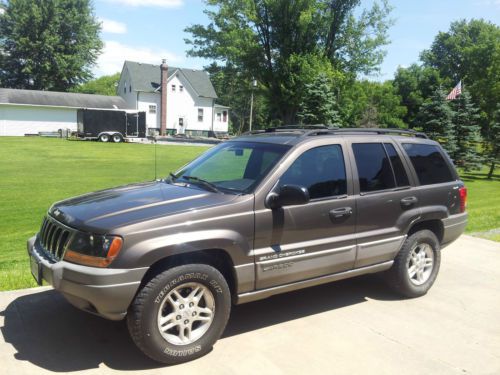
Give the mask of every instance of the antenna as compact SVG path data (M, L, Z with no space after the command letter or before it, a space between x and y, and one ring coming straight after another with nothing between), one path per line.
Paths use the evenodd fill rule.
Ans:
M154 140L154 179L156 182L157 178L157 149L156 151L157 145L157 139L155 135Z

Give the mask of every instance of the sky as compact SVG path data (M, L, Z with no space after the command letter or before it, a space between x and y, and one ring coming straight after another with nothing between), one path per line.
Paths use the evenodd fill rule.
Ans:
M169 65L188 68L201 69L211 61L185 56L189 47L184 40L190 36L183 29L193 24L208 24L208 18L203 12L205 5L202 0L94 0L95 13L102 23L102 39L105 44L104 50L94 70L96 77L121 71L124 60L128 60L159 64L162 58L166 58ZM460 19L482 18L500 26L500 0L388 0L394 9L391 14L394 23L389 32L390 44L385 47L387 53L379 74L369 78L376 80L392 79L398 66L406 67L419 60L419 55L422 50L428 48L439 31L448 31L451 22ZM361 6L369 7L374 0L363 0Z

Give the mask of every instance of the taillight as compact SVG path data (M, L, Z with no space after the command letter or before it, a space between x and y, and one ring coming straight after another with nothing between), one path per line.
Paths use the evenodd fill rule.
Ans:
M460 205L460 212L465 212L466 207L467 195L467 188L464 186L463 186L459 188L458 193L459 191Z

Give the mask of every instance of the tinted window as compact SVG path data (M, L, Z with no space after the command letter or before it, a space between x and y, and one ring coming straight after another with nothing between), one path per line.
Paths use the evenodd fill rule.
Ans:
M409 182L408 177L401 160L395 149L393 145L389 143L384 143L385 148L388 155L390 159L392 165L396 180L397 186L408 186Z
M307 151L297 158L287 171L283 175L280 180L280 186L288 184L293 184L307 187L311 198L312 199L346 194L346 177L345 166L341 146L339 145L329 145L315 148Z
M446 182L454 180L453 175L440 150L438 146L433 145L404 143L403 147L410 158L416 172L421 185L425 185Z
M394 177L389 160L382 144L378 143L370 143L362 144L360 143L352 145L355 157L359 177L360 191L363 192L368 192L393 188L395 187L395 182Z

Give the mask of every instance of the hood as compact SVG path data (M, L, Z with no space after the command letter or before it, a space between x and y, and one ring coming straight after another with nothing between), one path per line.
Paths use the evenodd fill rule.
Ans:
M50 215L67 226L80 230L98 233L109 233L112 229L138 222L191 210L197 210L201 208L224 204L234 200L237 196L228 194L214 193L192 187L171 185L160 181L129 185L91 193L62 201L53 205L50 210Z

